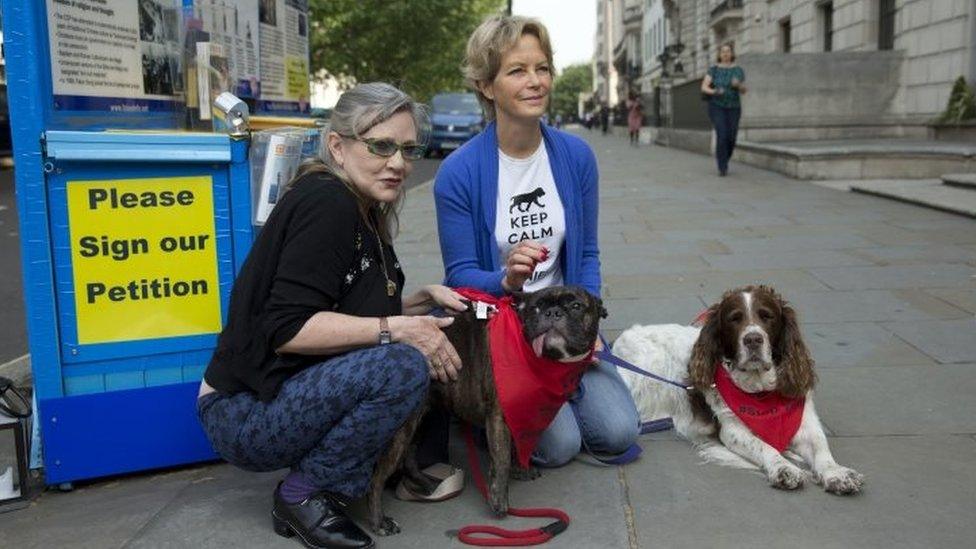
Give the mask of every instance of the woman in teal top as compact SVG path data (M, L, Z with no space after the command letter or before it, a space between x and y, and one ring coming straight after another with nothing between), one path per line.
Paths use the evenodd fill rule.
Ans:
M728 169L728 162L735 147L739 121L741 114L740 95L747 92L744 84L745 76L743 69L735 64L735 53L731 43L720 46L717 64L710 67L702 82L701 91L710 97L708 104L708 114L716 133L716 158L720 176L725 176Z

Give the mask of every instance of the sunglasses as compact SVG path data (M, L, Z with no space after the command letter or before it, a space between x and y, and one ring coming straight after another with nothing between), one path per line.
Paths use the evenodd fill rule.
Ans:
M358 137L350 136L350 138L365 144L368 151L371 153L384 158L392 157L399 150L404 158L410 160L418 160L424 157L425 147L423 144L410 143L399 144L391 139L362 138Z

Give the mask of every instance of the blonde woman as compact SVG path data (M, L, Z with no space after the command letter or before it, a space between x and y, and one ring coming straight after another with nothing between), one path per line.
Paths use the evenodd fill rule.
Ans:
M477 92L490 124L478 135L448 157L437 172L434 191L441 249L448 287L474 287L496 295L520 291L533 291L556 285L578 285L599 297L601 282L597 229L598 213L598 175L595 155L583 140L539 122L547 108L553 80L552 50L546 28L534 19L515 16L493 16L481 24L469 39L463 72L469 85ZM594 452L614 454L626 451L636 440L639 420L631 395L613 365L598 362L583 376L577 396L564 406L542 436L533 457L534 464L552 467L562 465L578 454L583 443Z

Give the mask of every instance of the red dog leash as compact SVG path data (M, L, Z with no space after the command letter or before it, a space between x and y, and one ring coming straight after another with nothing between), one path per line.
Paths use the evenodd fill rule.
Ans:
M507 513L512 516L525 517L551 517L557 520L543 527L525 530L510 530L487 525L471 525L461 528L458 532L458 540L465 544L479 546L525 546L536 545L547 542L567 529L571 518L562 510L551 508L510 508ZM487 488L473 436L471 425L466 425L465 433L469 467L476 485L486 502L488 498Z

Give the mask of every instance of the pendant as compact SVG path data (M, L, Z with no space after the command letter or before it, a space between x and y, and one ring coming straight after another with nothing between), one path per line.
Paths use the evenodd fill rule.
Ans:
M387 290L387 293L389 297L394 297L396 293L396 289L397 289L396 283L390 280L387 280L386 286Z

